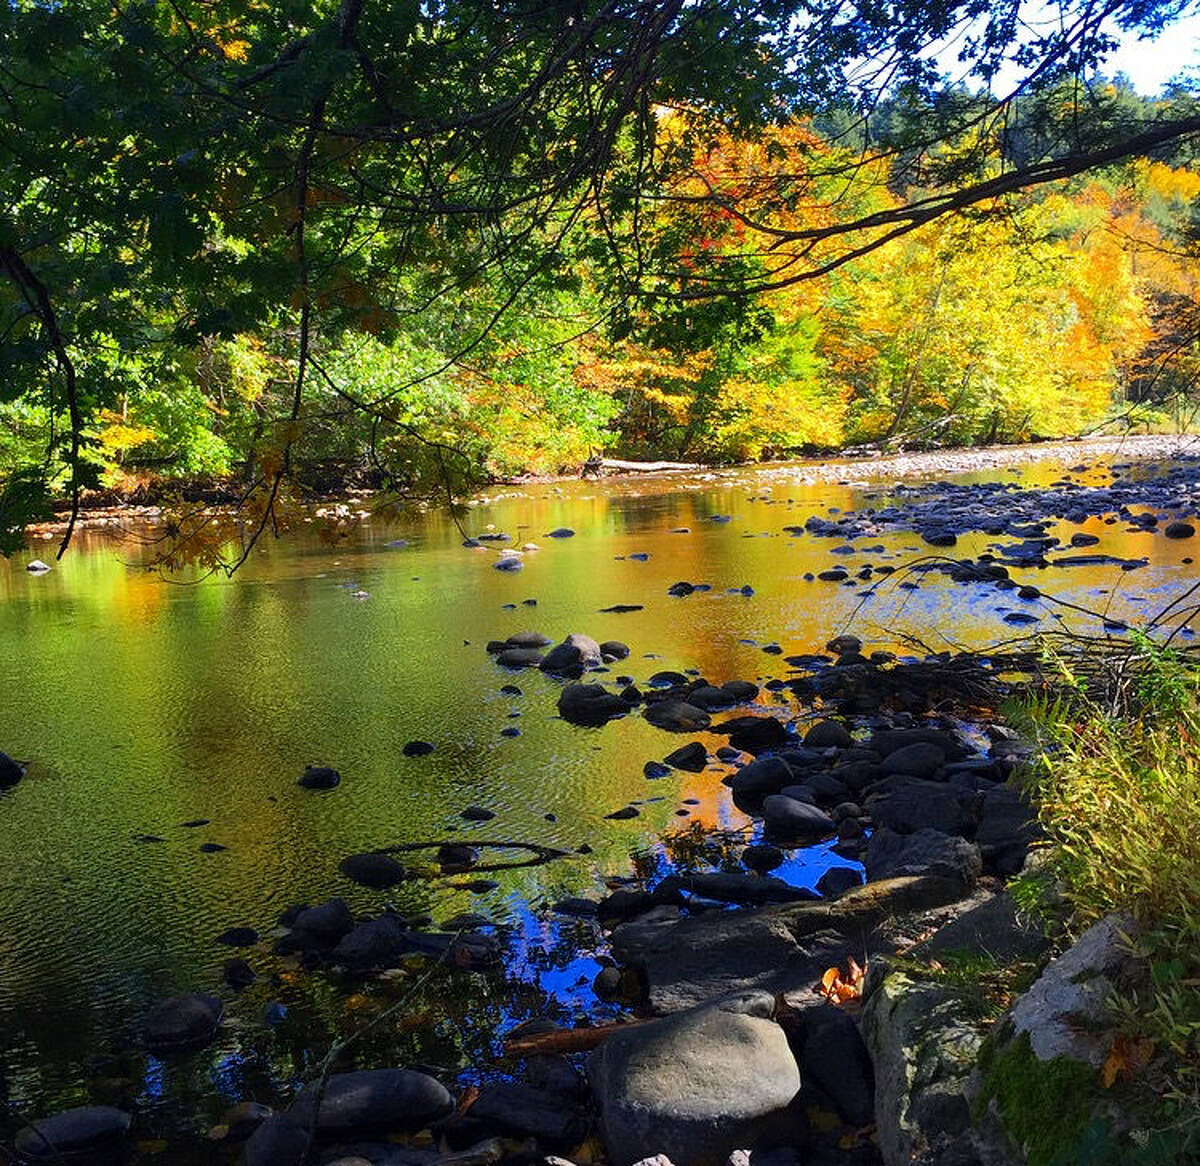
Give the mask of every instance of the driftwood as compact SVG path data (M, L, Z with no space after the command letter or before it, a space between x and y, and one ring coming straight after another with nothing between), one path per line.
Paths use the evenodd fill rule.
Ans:
M697 471L705 468L702 464L665 461L643 462L602 458L589 461L584 468L584 473L627 472L643 473L677 471Z
M506 1055L523 1057L540 1054L559 1054L589 1051L594 1049L615 1032L645 1023L645 1019L568 1029L561 1029L510 1038L505 1041L503 1048Z

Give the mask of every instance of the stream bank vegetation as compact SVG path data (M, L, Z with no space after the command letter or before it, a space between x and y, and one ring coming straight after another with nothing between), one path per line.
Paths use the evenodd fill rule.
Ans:
M1102 69L1116 34L1155 37L1195 7L1184 0L1055 4L1054 20L1024 21L1018 3L901 3L854 13L831 1L409 4L400 0L312 0L272 10L240 0L109 5L21 0L0 11L5 122L0 128L0 526L6 551L56 497L76 516L85 491L107 488L135 496L195 476L222 481L244 520L233 532L184 510L169 558L236 569L258 538L285 526L288 495L346 485L457 496L487 477L575 468L597 453L720 463L868 443L949 444L1074 434L1110 421L1151 427L1189 422L1197 353L1195 243L1197 96L1186 76L1150 97Z

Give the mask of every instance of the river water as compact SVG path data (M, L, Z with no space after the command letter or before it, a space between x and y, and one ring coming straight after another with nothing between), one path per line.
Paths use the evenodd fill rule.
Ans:
M401 1022L383 1026L360 1045L361 1063L418 1063L459 1079L479 1071L495 1051L496 1031L532 1015L604 1015L589 987L604 952L592 924L556 920L542 909L562 896L604 893L605 878L732 862L753 825L730 805L718 768L648 782L642 766L693 738L665 735L635 715L596 730L572 727L554 714L560 680L499 669L484 647L521 629L626 641L633 654L612 670L643 682L658 669L695 669L715 683L787 676L783 655L819 651L832 635L851 629L873 648L979 646L1011 637L1012 596L926 574L910 590L895 575L875 589L808 581L804 575L864 559L831 553L836 541L787 533L783 527L887 502L889 488L867 481L813 481L809 466L504 489L474 500L464 524L469 533L507 532L515 541L471 550L444 511L416 510L388 523L370 519L332 548L310 526L265 544L232 580L167 580L143 567L151 551L134 540L88 530L49 575L26 573L27 554L0 566L0 749L32 762L25 781L0 795L0 1063L9 1100L26 1113L97 1100L134 1106L146 1127L184 1137L240 1097L285 1094L338 1035L400 991L405 974L371 985L346 985L272 955L272 929L286 905L344 895L357 912L385 905L440 922L469 910L502 925L510 959L503 976L462 975L420 996ZM1108 565L1028 571L1041 589L1133 622L1195 580L1190 545L1091 518L1068 531L1097 533L1107 554L1149 559L1134 573ZM536 842L573 852L567 860L490 875L499 885L479 893L454 878L418 877L389 892L360 889L337 872L343 856L392 844L455 838ZM136 1030L149 1004L174 991L221 993L229 1016L219 1044L194 1058L163 1062L137 1051ZM1061 460L989 469L957 480L1044 486L1065 474ZM913 533L872 536L871 562L898 565L929 551ZM780 874L811 887L831 860L826 846L796 853ZM236 997L219 983L222 962L241 953L260 971L259 983ZM339 789L316 794L295 784L309 762L334 765L345 777ZM234 954L214 937L237 924L262 932L261 946ZM498 546L537 542L518 573L493 570ZM996 540L980 533L960 537L954 556L976 555ZM1078 484L1110 480L1103 460L1071 474ZM466 824L459 811L470 803L495 811L493 822ZM680 579L712 586L680 599L666 593ZM404 757L402 746L417 738L435 745L431 756ZM639 818L612 822L606 814L637 802ZM281 1024L263 1021L268 1003L288 1009ZM1027 608L1053 627L1053 612L1037 602ZM600 613L613 604L643 605L637 612ZM544 537L563 526L575 537Z

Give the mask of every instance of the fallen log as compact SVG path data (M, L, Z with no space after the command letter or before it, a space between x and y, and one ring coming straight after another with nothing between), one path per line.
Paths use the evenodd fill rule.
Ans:
M646 1023L645 1019L568 1029L560 1029L509 1038L505 1040L503 1047L505 1055L523 1057L540 1054L553 1054L583 1052L595 1049L608 1037L620 1030Z
M643 462L604 458L589 462L585 468L585 472L593 469L597 472L640 472L697 471L705 468L702 464L665 461Z

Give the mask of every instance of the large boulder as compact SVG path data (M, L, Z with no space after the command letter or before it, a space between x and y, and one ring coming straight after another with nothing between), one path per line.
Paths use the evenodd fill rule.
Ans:
M92 1166L118 1160L122 1155L131 1120L131 1114L109 1106L87 1106L67 1110L46 1118L35 1121L17 1133L14 1146L20 1161L30 1163L86 1163Z
M354 971L393 967L405 951L409 950L406 933L401 920L389 914L385 914L357 925L340 940L329 956L332 961Z
M971 749L952 732L928 728L909 729L890 729L877 731L866 743L867 748L875 752L882 758L888 758L901 749L916 743L930 744L942 750L946 761L961 761L971 755Z
M435 1079L423 1073L404 1069L376 1069L331 1075L326 1083L316 1120L316 1130L320 1137L340 1137L375 1132L416 1132L445 1117L453 1110L453 1099L447 1090ZM291 1124L308 1128L312 1126L318 1091L310 1085L300 1092L286 1116Z
M876 826L885 827L900 833L913 833L926 827L943 833L964 836L971 827L970 809L971 795L954 786L942 782L922 780L906 776L892 776L874 785L866 802L866 808Z
M588 669L601 666L603 662L601 648L597 641L583 634L571 633L559 644L546 653L539 666L542 671L562 675L578 675Z
M778 838L793 840L816 840L832 835L836 830L836 825L830 816L813 804L780 794L775 794L764 798L762 811L765 824L771 835Z
M727 782L735 797L751 802L779 792L795 780L793 770L782 758L775 756L766 756L752 761L729 777Z
M164 1000L152 1008L143 1021L143 1040L149 1050L164 1052L197 1049L210 1043L219 1029L223 1016L223 1005L218 998L200 994L185 994Z
M303 908L291 923L294 939L301 947L331 947L353 928L354 920L344 899L336 897L320 905Z
M732 719L714 727L714 731L727 734L733 747L756 755L771 749L778 749L789 740L787 729L783 722L774 717L748 715Z
M948 1151L967 1137L972 1120L965 1090L980 1053L986 1024L964 995L942 985L921 982L893 971L875 984L868 983L869 993L862 1015L862 1032L873 1063L876 1087L875 1114L879 1147L885 1166L908 1166L915 1162L979 1162L979 1157L950 1158Z
M604 1137L612 1166L628 1166L659 1153L687 1166L722 1166L735 1149L764 1147L794 1138L798 1132L792 1104L800 1088L800 1073L783 1030L774 1021L774 998L766 992L747 992L611 1035L589 1059L588 1074L601 1110Z
M872 1063L856 1022L846 1011L829 1003L804 1009L798 1035L801 1048L800 1067L806 1084L815 1084L828 1096L845 1121L858 1128L870 1125L874 1119L875 1090Z
M389 888L398 884L405 879L407 872L401 864L388 855L376 851L346 856L339 865L340 872L347 878L359 885L375 889Z
M535 1138L542 1147L553 1150L571 1150L583 1141L588 1131L588 1119L582 1110L562 1097L525 1084L513 1082L493 1082L484 1086L468 1112L471 1120L515 1138Z
M883 768L886 773L922 778L929 778L945 764L947 756L943 747L932 742L916 741L884 756Z
M1031 844L1039 838L1041 833L1032 806L1019 790L1008 786L995 786L982 794L979 823L974 837L987 868L1002 876L1008 877L1021 872Z
M958 883L964 890L973 886L981 871L981 861L978 848L967 840L930 829L923 829L911 834L899 834L885 826L874 830L868 842L864 863L869 881L899 877L934 876Z

